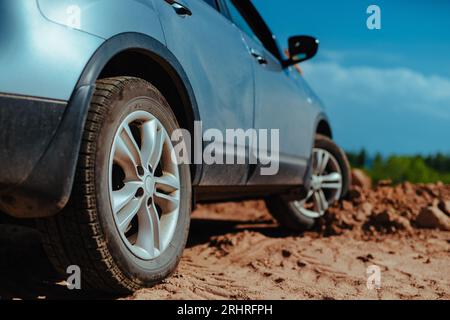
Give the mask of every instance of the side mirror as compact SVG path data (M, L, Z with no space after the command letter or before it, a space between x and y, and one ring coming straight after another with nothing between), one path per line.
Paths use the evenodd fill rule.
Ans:
M313 37L309 36L296 36L289 38L289 58L283 62L284 67L288 67L310 59L314 57L317 53L319 48L319 40Z

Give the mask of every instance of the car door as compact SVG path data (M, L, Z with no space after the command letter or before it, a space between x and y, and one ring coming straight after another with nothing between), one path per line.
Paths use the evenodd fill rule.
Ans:
M279 130L279 171L277 175L268 177L261 174L261 170L254 170L253 176L249 179L248 184L282 184L297 185L302 183L311 156L313 139L312 135L314 110L309 92L293 79L300 76L295 68L283 68L281 61L281 54L272 35L253 5L247 0L236 1L232 0L223 0L227 7L231 19L240 24L248 51L253 58L255 81L255 129L272 129ZM265 43L265 36L270 38L270 43Z
M177 58L185 70L194 91L196 97L204 132L209 129L215 129L221 132L225 139L226 129L241 129L246 130L253 127L254 98L254 83L252 65L252 60L248 53L239 31L231 22L218 12L215 0L182 0L176 1L154 0L159 12L161 22L165 34L166 44L169 49ZM246 184L247 179L248 165L243 165L203 164L203 174L200 185L205 186L238 185ZM191 15L186 14L186 10L190 11ZM223 142L214 141L219 144Z

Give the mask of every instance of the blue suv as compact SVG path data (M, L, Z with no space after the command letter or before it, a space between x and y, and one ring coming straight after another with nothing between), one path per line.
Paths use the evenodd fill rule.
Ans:
M15 218L35 219L49 257L59 272L65 274L68 266L80 266L85 287L110 292L128 292L158 283L176 269L187 240L191 209L198 202L263 197L275 218L284 226L296 230L311 228L332 204L344 196L349 186L349 166L343 151L333 143L330 125L319 100L305 82L298 64L313 57L318 49L319 41L306 35L289 38L288 49L284 51L250 0L2 0L0 7L0 210ZM239 132L273 132L273 144L257 146L268 154L276 171L268 176L263 169L269 164L248 140L252 133L239 140L203 139L207 131L225 135L230 129ZM177 161L182 157L189 160L208 149L213 157L235 158L236 149L242 160L224 164L220 161ZM178 153L173 136L177 136L190 155ZM201 143L191 146L199 128ZM256 161L248 161L256 154Z

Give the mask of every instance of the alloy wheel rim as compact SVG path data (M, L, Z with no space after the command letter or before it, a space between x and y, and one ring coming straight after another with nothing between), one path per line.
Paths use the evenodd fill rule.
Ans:
M322 217L332 204L341 198L343 186L343 182L341 169L337 160L331 153L326 150L318 148L314 148L313 151L313 171L311 185L308 191L306 198L300 201L295 201L290 204L296 210L300 211L304 216L315 219L316 218Z
M112 145L109 164L109 197L115 223L123 241L129 250L137 257L143 260L151 260L160 256L169 245L174 235L179 215L181 186L178 166L172 159L174 149L168 133L158 119L147 111L135 111L126 117L117 130Z

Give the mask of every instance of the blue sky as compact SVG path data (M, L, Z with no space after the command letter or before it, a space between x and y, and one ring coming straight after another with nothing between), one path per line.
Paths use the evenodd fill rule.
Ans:
M450 153L450 1L446 0L375 0L371 1L359 0L332 1L326 0L253 0L282 44L286 43L290 35L305 34L317 36L321 42L320 52L316 58L302 65L307 80L326 105L334 128L336 140L347 150L358 150L363 147L373 153L378 152L385 154L428 154L438 152ZM382 30L369 30L366 26L367 15L366 10L371 3L381 7Z

